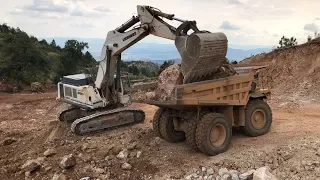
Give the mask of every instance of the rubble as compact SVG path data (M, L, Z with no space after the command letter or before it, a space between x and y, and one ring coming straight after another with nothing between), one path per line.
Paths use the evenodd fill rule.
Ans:
M126 170L130 170L132 167L132 165L126 162L122 164L121 167L122 169Z
M63 174L55 173L52 179L53 180L67 180L66 176Z
M31 159L33 160L29 160L24 163L21 168L22 169L26 172L30 172L30 173L35 171L39 169L40 169L41 165L39 161L35 159Z
M60 167L65 168L63 169L67 169L71 168L76 165L76 158L71 154L64 156L61 161L60 163Z
M136 157L139 158L141 156L142 152L143 151L138 151Z
M220 168L218 172L218 173L215 174L213 168L211 167L202 167L198 170L199 169L196 169L191 173L185 176L185 180L199 179L214 180L278 180L275 176L270 173L270 167L266 166L262 167L255 170L248 170L248 171L241 174L239 171L235 170L229 170L226 168Z
M127 149L123 149L122 152L121 150L117 156L117 158L122 159L124 159L128 157L128 150Z
M36 92L40 92L44 90L44 89L43 85L39 82L33 82L33 84L32 82L30 86L31 90L31 91Z
M267 167L262 167L256 170L253 174L253 180L277 180L277 178L273 175L270 173L270 167L266 166Z
M253 173L256 171L252 170L250 170L244 173L239 175L240 180L244 180L253 179Z
M49 157L55 155L56 153L57 152L53 149L47 149L44 153L44 154L45 157Z
M133 100L138 102L142 101L151 100L155 100L155 92L147 92L139 90L137 92L133 93L132 98Z
M215 174L214 173L214 172L213 168L208 168L206 172L208 176Z
M226 168L221 168L218 173L221 177L225 175L223 174L227 174L228 173L228 169Z
M159 137L155 137L149 144L149 146L154 147L156 147L160 145L161 143L161 138Z

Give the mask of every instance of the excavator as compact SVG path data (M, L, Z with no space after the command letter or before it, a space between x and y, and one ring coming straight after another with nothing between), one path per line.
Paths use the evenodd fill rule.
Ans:
M89 74L79 74L63 76L58 84L58 93L57 100L66 103L70 105L68 109L61 112L58 116L60 121L71 123L71 131L78 135L82 135L136 124L144 122L145 114L141 109L131 107L130 84L129 75L124 73L120 72L120 67L121 53L135 44L147 36L152 35L174 41L176 47L181 56L181 72L184 78L182 83L190 83L210 79L214 72L214 67L224 61L227 51L227 38L223 32L213 33L208 31L198 30L196 21L185 20L178 18L173 14L167 14L154 7L143 5L137 5L137 15L133 17L117 28L108 32L105 42L103 46L97 73L95 79ZM177 28L171 25L164 20L177 21L181 23Z

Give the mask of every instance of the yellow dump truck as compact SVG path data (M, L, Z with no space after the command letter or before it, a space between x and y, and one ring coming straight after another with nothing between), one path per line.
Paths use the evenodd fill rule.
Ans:
M232 136L232 127L240 127L248 136L259 136L268 132L271 126L272 120L272 112L266 101L271 98L271 93L268 89L264 89L257 85L259 70L266 66L249 66L245 67L237 66L233 68L238 72L235 76L180 85L175 86L175 99L166 101L146 101L145 103L154 105L159 107L153 118L153 129L156 135L170 142L175 143L185 141L193 148L202 152L208 155L215 155L226 151L230 144Z

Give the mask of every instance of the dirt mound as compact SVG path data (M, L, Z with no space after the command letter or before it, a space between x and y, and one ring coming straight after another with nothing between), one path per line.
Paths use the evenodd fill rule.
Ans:
M280 50L276 50L269 53L260 54L250 58L245 59L239 63L242 64L258 64L269 65L265 70L263 70L260 77L264 86L272 89L276 93L280 95L286 95L291 100L302 100L309 101L313 99L319 97L320 87L320 42L315 41L311 43L308 43L293 47L285 49Z

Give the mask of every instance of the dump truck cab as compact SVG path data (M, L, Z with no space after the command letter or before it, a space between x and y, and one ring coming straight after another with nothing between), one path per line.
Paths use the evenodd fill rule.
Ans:
M271 91L264 85L262 81L263 79L263 74L260 72L269 66L255 65L242 65L236 64L238 65L233 65L234 70L238 73L236 74L246 74L252 71L254 72L254 76L251 87L253 88L249 91L250 95L250 98L260 98L264 99L271 100Z

